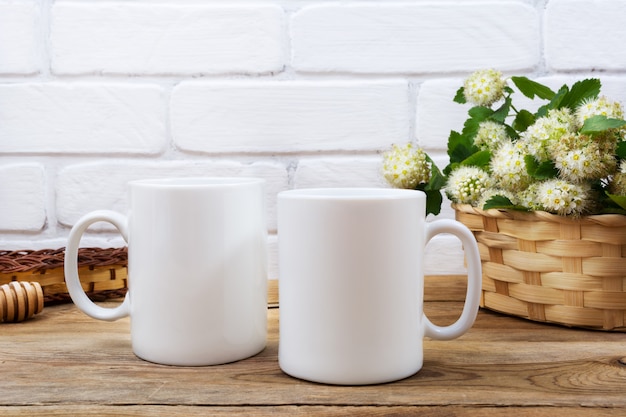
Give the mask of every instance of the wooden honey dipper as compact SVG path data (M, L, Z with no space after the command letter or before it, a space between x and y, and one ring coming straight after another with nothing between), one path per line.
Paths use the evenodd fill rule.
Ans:
M44 298L41 286L38 282L13 281L7 284L0 285L0 322L19 322L29 318L42 311L44 303Z

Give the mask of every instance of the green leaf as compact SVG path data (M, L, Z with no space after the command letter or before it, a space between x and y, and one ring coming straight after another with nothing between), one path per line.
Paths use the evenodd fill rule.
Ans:
M457 103L464 104L466 103L466 99L464 93L464 87L460 87L457 91L453 101Z
M607 196L614 202L621 207L621 208L626 210L626 196L623 196L611 194L607 192Z
M468 166L473 166L481 168L488 170L492 154L486 150L476 152L461 162L461 165Z
M481 106L477 106L470 109L468 113L470 117L465 121L463 130L462 135L466 137L473 142L473 139L476 135L480 125L480 123L489 119L493 115L494 111L489 108Z
M514 129L514 128L510 126L505 124L505 129L507 134L509 138L515 141L516 140L520 138L518 131Z
M599 79L584 79L573 84L569 92L565 95L560 103L558 108L567 107L574 111L583 101L597 98L600 92L601 87L601 83Z
M442 173L430 156L426 154L426 160L430 163L431 169L431 174L429 182L425 185L424 191L437 191L439 194L441 189L445 186L447 179Z
M533 156L529 155L525 155L524 159L526 164L526 168L529 175L534 178L540 180L550 179L558 177L558 171L553 162L551 161L546 161L540 162L536 160Z
M502 209L523 210L528 211L528 209L522 206L513 204L510 199L504 196L500 195L494 195L486 201L483 207L484 210L491 209Z
M475 119L481 121L487 120L494 112L494 110L484 106L476 106L469 109L468 113L472 119Z
M448 155L450 159L450 163L459 163L467 158L476 152L477 148L474 144L472 138L466 135L462 135L452 130L448 139ZM450 171L444 170L446 174Z
M616 153L617 157L621 159L626 159L626 142L624 141L620 141L617 146Z
M431 214L436 215L440 213L442 202L442 195L440 191L428 190L424 190L427 198L426 205L426 215Z
M563 85L547 105L541 106L538 110L536 114L537 118L545 116L549 110L553 109L557 109L563 107L562 102L569 93L569 88L565 85Z
M472 118L468 118L465 122L463 127L462 134L465 138L470 141L473 146L474 141L473 140L479 130L480 124L483 121L480 119Z
M518 112L512 125L515 130L519 132L523 132L527 130L527 128L533 124L536 120L535 116L527 110L523 109Z
M506 119L509 114L511 108L512 100L510 97L507 97L504 102L499 108L494 111L490 117L490 119L501 123L504 123Z
M531 80L526 77L513 76L511 79L518 89L527 97L534 100L535 96L543 99L550 100L556 95L551 89L544 85Z
M621 127L626 125L626 121L619 119L608 118L602 115L599 115L588 118L584 123L580 131L580 133L589 135L593 135L601 133L609 129L613 129Z

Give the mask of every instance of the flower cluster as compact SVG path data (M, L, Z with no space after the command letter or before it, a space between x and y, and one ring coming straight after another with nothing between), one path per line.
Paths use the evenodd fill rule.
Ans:
M385 179L392 185L397 188L414 189L420 184L427 183L430 179L430 165L426 158L426 153L421 149L415 148L410 143L403 146L395 145L384 155L383 170Z
M453 202L488 208L528 210L540 210L562 215L578 216L599 213L626 213L626 124L622 104L600 95L601 84L598 79L581 80L570 87L565 85L555 92L546 86L524 77L505 78L500 72L491 69L478 71L468 77L457 92L454 101L474 105L468 112L469 117L460 132L452 131L448 141L449 164L441 173L424 152L409 145L403 148L396 145L384 155L383 172L389 183L395 187L425 190L430 199L435 191L444 191ZM512 99L517 90L530 99L538 98L546 101L534 112L514 107ZM427 208L428 212L438 214L440 200Z

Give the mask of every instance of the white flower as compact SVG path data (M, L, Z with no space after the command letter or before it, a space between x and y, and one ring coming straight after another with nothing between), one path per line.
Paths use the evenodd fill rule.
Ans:
M461 166L452 172L449 176L445 191L449 198L454 202L475 205L488 188L493 187L493 182L488 173L478 167L470 166Z
M508 139L506 128L503 124L488 120L480 123L474 141L475 145L485 150L494 149L501 143Z
M487 200L493 202L489 206L506 210L526 209L534 211L545 211L571 217L609 212L626 213L626 156L626 128L625 111L621 104L598 94L601 84L599 79L588 79L569 87L565 85L555 93L548 87L524 77L503 77L502 73L492 69L475 71L465 79L453 101L472 104L462 130L450 132L447 149L450 162L442 172L437 169L429 156L411 146L396 146L384 155L383 175L394 187L441 191L453 202L485 208ZM543 100L533 111L520 108L513 98L516 92ZM439 196L428 193L430 200L429 212L435 213L441 200ZM624 198L614 198L611 193Z
M427 160L425 152L421 149L415 148L409 143L404 146L392 145L391 149L383 154L383 175L389 184L397 188L411 189L415 189L418 184L428 182L430 178L430 165Z
M581 126L587 118L600 115L608 117L606 118L623 119L624 117L624 111L620 103L609 99L603 96L593 100L589 100L581 104L576 110L576 116Z
M576 119L568 108L550 110L546 116L537 119L533 125L529 126L527 130L521 134L521 139L527 148L528 152L540 161L546 161L550 159L553 153L554 149L559 143L562 136L566 134L575 132L577 129Z
M606 146L612 146L608 141L601 138L593 139L589 136L577 134L567 134L562 137L558 144L554 147L553 154L553 160L561 178L575 183L579 183L586 180L591 180L600 179L606 177L616 169L616 161L612 150L607 152Z
M506 81L502 77L501 72L490 69L477 71L470 75L464 82L464 95L467 101L479 106L489 106L503 97Z
M580 215L585 211L584 201L587 197L587 192L584 186L572 184L562 180L548 180L538 185L536 193L537 201L543 210L561 215Z
M575 149L567 152L561 155L557 155L555 162L557 169L559 169L561 177L574 182L578 182L592 175L591 164L594 160L588 156L584 149Z
M518 145L510 141L507 141L502 143L494 153L491 159L491 172L496 183L502 188L513 191L519 191L527 187L531 180L527 172L523 149Z
M520 205L525 207L531 210L543 210L543 209L538 202L538 189L541 183L533 182L524 190L523 190L516 195L517 200Z

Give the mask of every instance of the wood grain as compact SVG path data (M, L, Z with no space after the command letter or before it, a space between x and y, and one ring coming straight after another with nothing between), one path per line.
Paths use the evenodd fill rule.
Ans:
M279 308L268 308L269 327L267 348L257 356L230 364L207 367L175 367L154 364L138 359L131 351L128 319L111 322L98 321L85 316L71 304L47 308L28 322L0 324L0 415L117 415L121 416L232 415L410 415L455 416L508 415L533 416L626 415L626 334L574 329L537 323L481 310L474 326L467 334L453 341L424 340L424 368L412 377L389 384L355 387L332 386L312 383L289 377L277 366ZM465 279L457 277L437 277L427 279L426 298L441 300L446 293L452 301L427 301L425 310L436 324L450 324L461 313Z
M126 417L167 417L178 415L193 417L202 416L256 417L263 416L309 416L313 415L323 417L358 416L400 417L407 416L450 417L460 416L469 417L536 417L540 416L561 417L599 417L624 416L623 409L603 409L599 410L580 407L549 408L545 407L506 407L472 406L463 407L455 406L446 407L432 406L355 406L336 407L332 406L302 406L298 405L286 406L231 406L227 407L215 406L178 406L174 407L164 406L73 406L37 406L1 408L3 417L22 417L26 416L55 417L79 416Z

